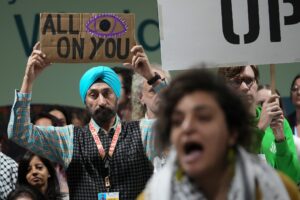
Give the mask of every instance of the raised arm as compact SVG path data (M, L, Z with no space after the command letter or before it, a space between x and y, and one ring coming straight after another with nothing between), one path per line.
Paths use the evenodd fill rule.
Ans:
M124 63L124 66L131 68L137 73L143 77L144 77L147 82L152 88L151 92L153 96L151 99L153 103L147 105L147 107L153 106L153 105L157 106L159 102L159 97L158 93L167 86L166 81L160 77L158 73L156 73L150 64L149 60L142 46L136 44L131 50L134 56L131 63ZM155 141L157 140L157 135L155 132L154 127L155 119L155 115L150 117L148 114L148 118L141 119L140 123L141 135L143 142L144 147L146 154L152 162L153 158L159 154L156 149ZM153 108L149 110L157 110Z
M283 113L279 105L278 98L280 97L277 95L273 95L267 99L263 104L262 106L261 115L257 125L258 128L264 131L267 127L271 125L271 122L280 118L283 114Z
M40 50L40 42L36 43L30 56L28 59L24 76L20 92L23 93L31 93L32 91L33 83L34 81L37 77L44 69L50 65L50 63L47 59L45 54Z
M286 119L284 118L282 109L281 109L277 100L280 97L276 95L272 95L263 105L260 122L264 122L260 124L265 124L262 129L269 129L272 133L274 137L273 138L276 148L274 161L269 161L273 166L276 169L280 170L286 174L298 184L300 180L300 165L296 151L296 148L293 140L292 131ZM271 159L270 156L272 155L265 155L269 158L266 159Z
M147 81L152 80L150 79L155 80L153 79L156 75L156 74L151 66L148 58L142 46L140 45L136 45L131 49L131 53L133 53L132 63L124 63L124 66L128 67L133 69L135 73L137 73L144 77ZM155 87L161 83L163 81L159 78L158 78L151 84L153 88L154 87Z
M39 42L34 47L34 48L32 53L28 59L22 85L20 91L16 91L14 103L12 107L10 119L8 126L8 137L16 143L37 154L48 159L61 164L66 168L71 161L73 148L73 125L62 127L58 127L48 126L50 127L35 126L31 123L30 116L30 108L31 94L34 81L37 77L50 63L47 59L45 54L39 50Z

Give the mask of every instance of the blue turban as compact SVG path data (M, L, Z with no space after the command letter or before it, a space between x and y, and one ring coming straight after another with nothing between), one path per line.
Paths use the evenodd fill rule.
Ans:
M104 66L98 66L90 69L84 73L80 80L79 89L80 94L82 102L85 103L85 98L88 90L95 81L99 79L104 82L111 87L117 98L119 98L121 93L121 85L120 80L118 76L111 68Z

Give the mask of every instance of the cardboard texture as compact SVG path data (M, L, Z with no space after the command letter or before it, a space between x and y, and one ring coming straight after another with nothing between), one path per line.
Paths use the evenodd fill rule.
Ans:
M118 63L131 62L132 56L130 49L136 44L135 37L135 18L134 14L114 13L40 13L40 35L41 49L47 56L50 61L54 63L77 63L100 62Z

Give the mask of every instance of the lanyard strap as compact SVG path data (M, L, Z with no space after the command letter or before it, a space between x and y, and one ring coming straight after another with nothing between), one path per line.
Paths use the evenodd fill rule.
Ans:
M100 156L104 162L106 171L105 174L104 181L105 187L108 193L111 186L110 180L109 175L110 177L110 170L109 161L113 154L118 140L119 135L121 131L121 124L120 122L118 123L113 136L112 141L110 145L108 155L104 155L106 154L100 139L95 128L93 123L91 122L89 123L89 127L95 142Z
M94 126L92 122L90 122L89 125L89 127L95 142L99 153L101 158L104 159L106 154L100 139ZM109 149L108 156L111 157L112 157L113 154L116 146L119 135L121 131L121 123L118 123L113 136L111 144Z

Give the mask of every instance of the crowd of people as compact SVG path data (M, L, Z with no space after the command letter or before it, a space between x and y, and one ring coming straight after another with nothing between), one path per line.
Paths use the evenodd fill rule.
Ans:
M151 64L142 46L136 45L131 50L133 57L131 63L123 63L122 67L95 66L89 69L83 74L79 82L80 97L88 115L82 121L83 113L68 113L62 106L54 106L31 117L30 105L34 81L51 64L37 43L28 59L20 91L16 90L7 131L8 138L27 150L18 163L0 152L0 199L46 199L50 200L69 199L196 199L300 199L299 187L300 181L299 143L300 131L300 75L296 76L291 85L291 98L296 111L286 118L279 93L273 94L269 85L259 85L259 71L256 65L236 66L219 68L217 75L205 69L190 69L171 80L170 74L159 66Z

